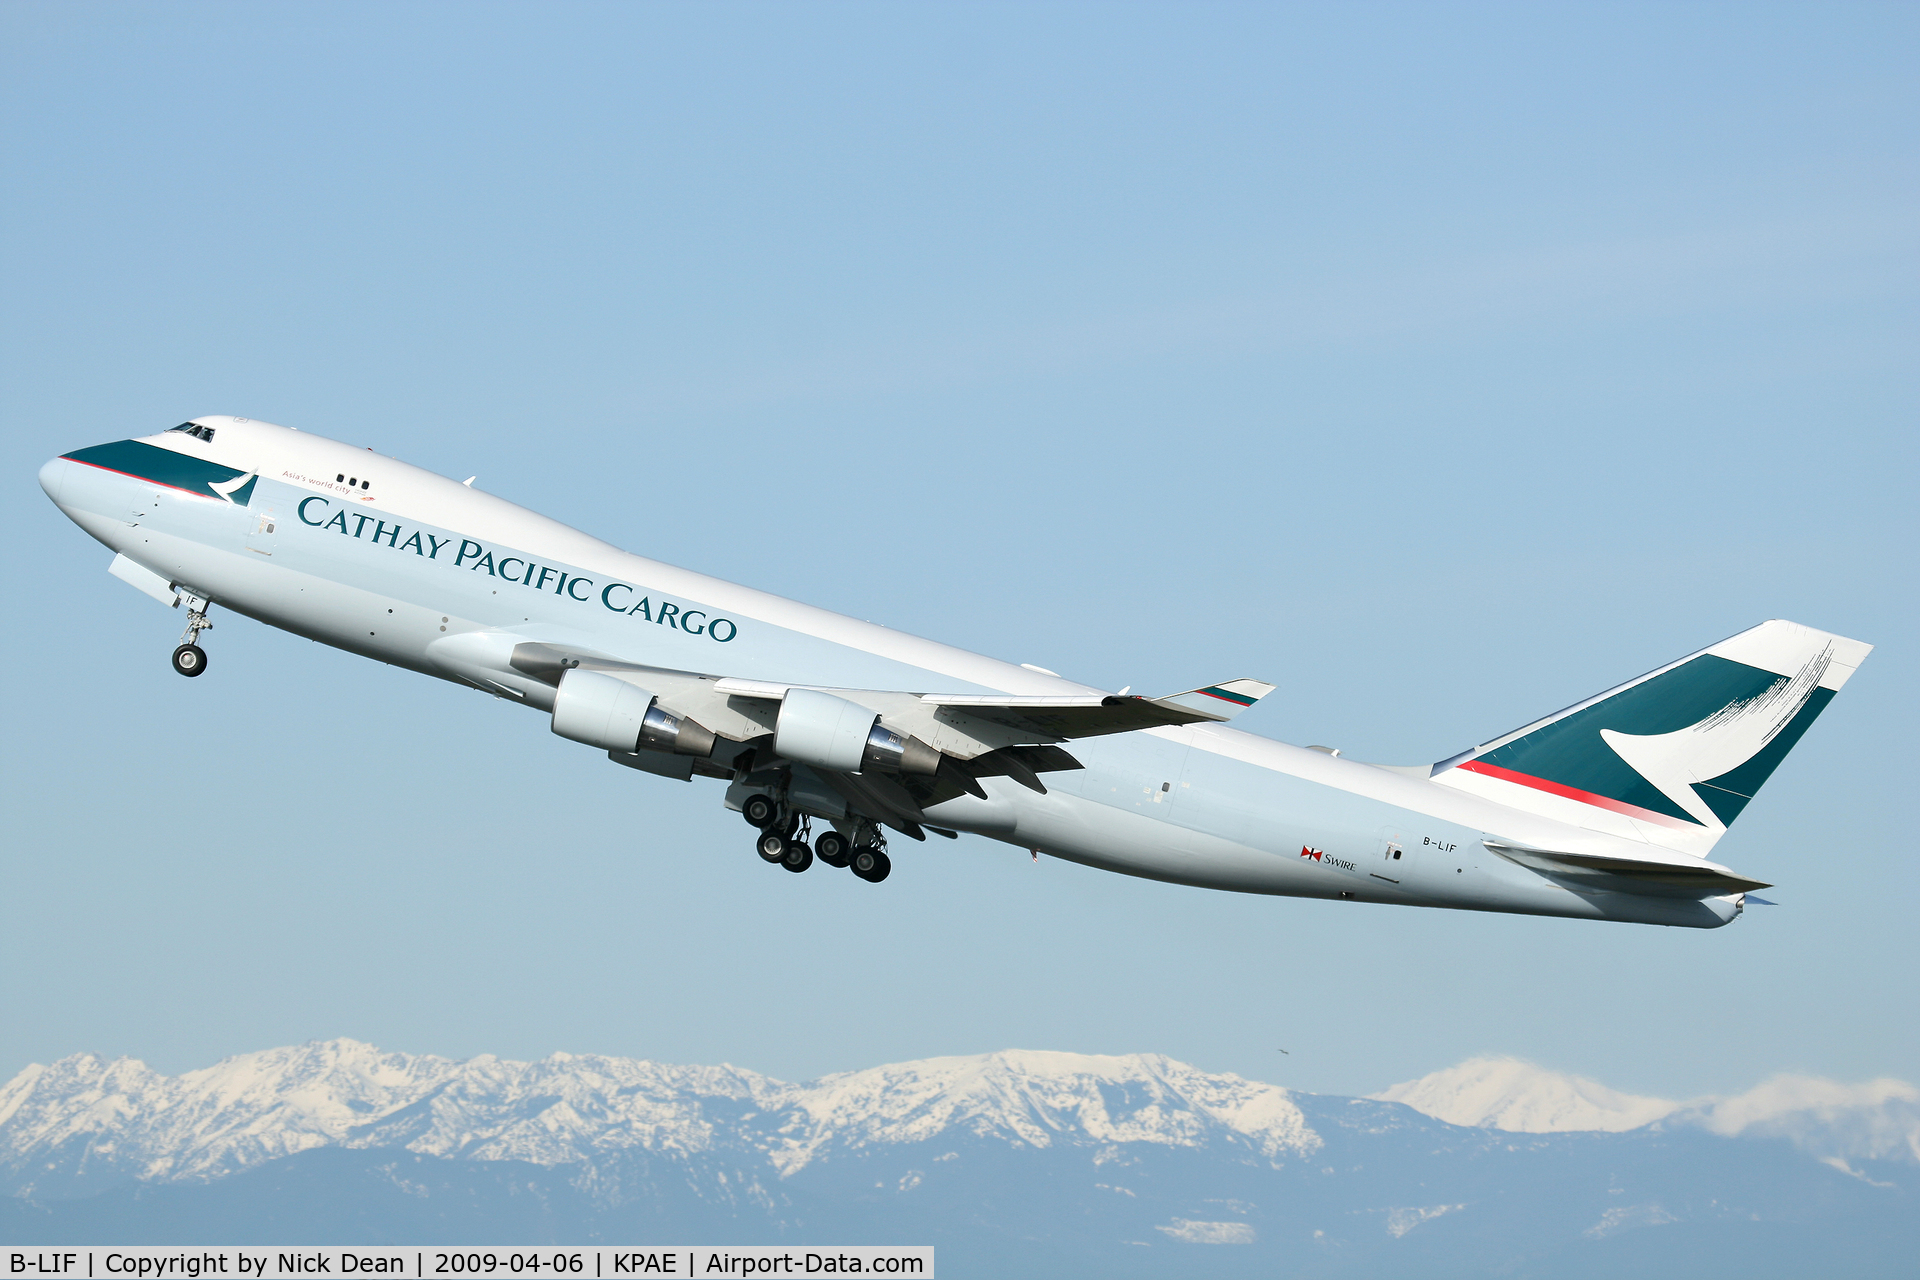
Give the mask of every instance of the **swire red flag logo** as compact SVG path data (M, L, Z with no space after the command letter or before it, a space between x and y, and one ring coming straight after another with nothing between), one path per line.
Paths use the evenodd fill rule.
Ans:
M1300 852L1301 858L1308 858L1319 862L1322 858L1323 851L1318 849L1313 849L1303 846Z

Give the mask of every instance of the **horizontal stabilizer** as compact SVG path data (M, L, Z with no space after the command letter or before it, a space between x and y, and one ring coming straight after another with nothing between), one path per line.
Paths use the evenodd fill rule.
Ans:
M1740 893L1771 887L1767 883L1742 877L1716 864L1697 861L1675 861L1617 857L1546 850L1492 840L1483 842L1490 851L1512 862L1550 875L1580 880L1592 887L1616 889L1620 891L1700 898Z

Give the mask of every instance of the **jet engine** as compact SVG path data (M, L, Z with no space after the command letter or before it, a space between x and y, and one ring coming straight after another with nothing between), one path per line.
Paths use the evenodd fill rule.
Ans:
M937 772L942 753L922 741L880 725L875 711L819 690L791 688L784 697L776 725L775 751L785 758L816 767L850 773L872 768L889 772L931 775Z
M712 732L691 719L674 716L660 708L656 701L644 715L639 746L703 759L712 755L716 739Z
M932 776L938 772L942 758L941 752L915 737L901 734L877 722L869 734L862 760L862 769L875 768L889 772Z
M698 757L710 756L716 740L712 732L693 721L674 716L659 707L654 693L603 672L574 668L564 672L556 694L552 716L552 731L557 735L606 750L630 753L644 748Z

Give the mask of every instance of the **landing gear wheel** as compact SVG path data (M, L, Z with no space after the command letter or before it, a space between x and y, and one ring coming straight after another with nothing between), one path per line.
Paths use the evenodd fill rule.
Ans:
M837 831L829 831L824 833L815 841L813 851L816 857L825 864L837 868L845 868L849 865L851 854L849 841Z
M171 658L173 669L181 675L188 677L197 677L205 671L208 660L205 651L195 644L183 644L176 648Z
M782 865L787 871L795 873L804 872L810 868L814 860L814 853L805 842L797 840L787 840Z
M851 869L856 876L871 883L878 883L886 879L890 872L891 867L890 860L886 854L878 849L869 846L856 849L851 858Z
M779 806L766 794L753 794L744 801L741 811L744 818L751 825L759 829L764 830L774 825L780 815Z
M762 834L756 843L756 851L762 860L769 863L783 863L786 857L788 842L786 838L777 832L770 831Z

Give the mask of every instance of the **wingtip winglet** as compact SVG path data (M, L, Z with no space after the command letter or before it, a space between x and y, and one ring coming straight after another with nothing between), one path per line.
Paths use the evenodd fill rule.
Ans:
M1249 678L1241 678L1203 687L1156 700L1203 713L1210 719L1230 720L1275 690L1276 685Z

